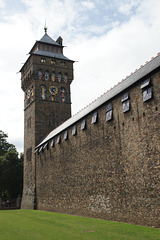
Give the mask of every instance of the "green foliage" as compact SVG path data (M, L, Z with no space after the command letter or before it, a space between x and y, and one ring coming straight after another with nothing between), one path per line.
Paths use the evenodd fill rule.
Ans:
M0 156L2 156L6 153L11 150L16 150L15 146L13 144L9 144L7 141L8 135L4 133L4 132L0 130Z
M8 240L12 239L17 240L57 240L154 240L160 240L160 229L157 229L134 225L95 219L67 215L40 211L26 210L13 210L11 211L1 211L0 218L1 225L0 226L0 240Z
M23 172L23 156L22 153L19 159L18 154L18 153L14 145L7 142L7 138L8 136L4 132L0 131L0 196L5 200L13 198L15 198L22 192Z

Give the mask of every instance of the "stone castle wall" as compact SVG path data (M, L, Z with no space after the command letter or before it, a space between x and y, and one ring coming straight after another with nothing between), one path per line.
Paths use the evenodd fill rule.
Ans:
M124 113L122 110L122 96L125 92L121 93L111 100L113 108L113 119L106 122L106 107L107 103L94 110L98 112L98 122L91 124L93 112L89 114L82 119L75 123L77 130L76 134L72 135L73 126L68 127L68 138L64 139L64 131L60 133L61 140L58 144L56 135L54 139L54 145L51 146L52 138L49 142L49 146L38 154L36 152L36 199L37 209L78 215L112 220L144 225L160 227L160 203L158 200L160 197L160 129L159 125L160 121L160 72L152 73L151 79L153 92L153 98L143 103L142 89L140 89L143 79L125 91L129 92L130 110ZM81 121L86 118L86 128L81 131Z

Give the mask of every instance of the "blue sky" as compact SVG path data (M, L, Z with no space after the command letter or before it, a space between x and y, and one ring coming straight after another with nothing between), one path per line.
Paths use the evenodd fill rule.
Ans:
M17 73L27 58L28 53L36 41L40 39L44 34L44 26L46 18L48 29L48 34L55 40L62 35L64 45L67 46L64 50L64 55L76 61L74 65L74 80L71 87L72 107L72 114L74 114L119 82L128 75L156 55L160 50L159 37L160 39L160 13L159 15L160 4L160 0L60 0L0 0L0 73L1 77L0 94L0 103L1 115L0 122L1 130L8 134L10 142L16 145L19 152L23 152L23 93L21 89L20 80L21 76Z

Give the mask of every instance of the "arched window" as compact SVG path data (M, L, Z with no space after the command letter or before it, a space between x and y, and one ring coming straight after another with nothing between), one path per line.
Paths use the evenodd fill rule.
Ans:
M30 89L28 89L25 94L25 107L27 107L30 103L30 97L31 93Z
M34 97L35 93L35 91L32 87L31 94L31 98L30 96L31 99L31 103L33 101L35 96Z
M64 76L64 82L67 83L68 79L68 78L67 74L64 74L63 78Z
M45 73L45 79L46 81L49 80L49 72L47 70Z
M42 74L42 70L39 70L38 73L38 79L41 80L42 80L43 75Z
M52 72L51 79L54 83L55 79L56 76L54 72Z
M65 102L66 100L66 91L64 87L61 87L60 90L60 100L61 102Z
M40 88L40 95L42 100L48 99L47 98L47 93L46 86L45 85L41 85Z
M62 76L59 72L58 77L58 82L61 82L62 80Z

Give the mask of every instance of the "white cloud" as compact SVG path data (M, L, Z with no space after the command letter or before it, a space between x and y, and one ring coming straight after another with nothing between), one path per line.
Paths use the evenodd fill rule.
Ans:
M87 1L82 1L82 5L86 7L86 8L90 10L95 8L95 4L93 2Z
M116 6L117 4L118 10L119 12L125 15L130 15L135 7L136 7L143 1L137 0L115 0Z
M97 38L93 37L88 40L84 39L78 42L78 39L68 52L75 56L74 58L79 60L79 62L75 64L75 80L72 84L73 112L74 112L86 105L111 87L116 83L120 81L136 69L138 68L153 56L159 52L159 41L160 31L158 27L159 23L159 15L157 11L157 17L154 23L152 22L153 18L148 22L153 24L146 24L143 14L143 8L141 5L138 14L131 18L131 20L119 26L119 25L104 35ZM152 43L154 38L154 44Z
M86 13L86 7L81 1L71 0L57 1L59 0L23 0L27 7L23 13L3 16L3 22L0 23L0 30L1 34L0 43L0 74L3 84L0 85L0 108L2 112L0 122L1 130L9 134L9 139L18 146L20 151L19 143L23 137L23 93L20 87L20 75L16 74L27 58L27 54L35 42L35 40L39 40L44 35L43 28L46 17L48 28L48 34L55 39L61 35L67 48L64 48L64 55L79 62L75 62L74 67L75 78L72 84L72 93L73 113L78 111L90 102L105 92L116 83L148 60L160 50L159 42L160 32L159 24L160 20L160 13L159 15L160 4L159 0L153 0L131 1L116 1L117 7L114 9L113 14L120 10L124 14L133 13L127 16L127 20L122 23L118 18L114 22L102 24L87 22L88 16ZM98 8L98 0L94 1L82 1L90 4L90 10L96 5L96 11L102 14L102 19L106 17L106 12L102 12ZM105 0L100 0L101 6L106 4ZM136 6L135 12L131 11ZM94 19L94 10L92 13ZM97 37L97 31L100 35Z
M6 8L5 7L5 1L4 0L0 0L0 9Z

